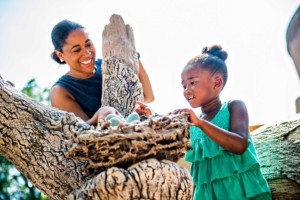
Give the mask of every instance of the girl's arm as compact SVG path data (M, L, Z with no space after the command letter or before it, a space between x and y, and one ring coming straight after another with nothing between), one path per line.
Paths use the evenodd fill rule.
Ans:
M139 61L139 78L141 82L143 89L144 97L144 101L145 103L149 103L153 101L154 101L154 96L152 88L149 77L140 60Z
M191 123L198 127L209 137L215 142L219 145L223 147L223 148L236 154L242 154L246 149L248 145L248 123L249 125L248 118L248 113L245 104L241 101L233 101L229 104L229 108L231 115L230 126L230 130L228 131L216 126L208 121L203 119L199 119L192 110L186 109L176 110L175 113L188 112L189 114L189 119Z

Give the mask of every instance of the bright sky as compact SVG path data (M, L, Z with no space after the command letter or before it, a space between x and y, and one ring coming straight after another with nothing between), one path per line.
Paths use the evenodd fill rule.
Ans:
M12 0L0 0L0 24L1 30L0 45L0 73L3 78L15 83L17 89L23 88L28 81L35 77L39 85L49 88L62 75L66 72L68 66L60 66L50 59L50 55L53 50L50 35L53 26L58 22L64 19L75 21L85 26L95 44L97 51L97 56L101 58L102 40L102 32L105 25L109 23L109 19L112 14L120 14L126 23L131 25L134 31L137 49L150 78L156 99L151 105L159 114L165 114L177 108L190 107L183 96L181 82L181 70L189 59L201 53L202 46L217 44L222 45L229 55L227 62L229 73L229 80L221 96L221 100L240 99L247 104L251 125L273 123L296 113L295 100L300 94L300 86L299 79L292 61L286 50L285 34L289 21L299 5L299 0L210 0L157 0L147 1L129 0L124 1L120 0L101 1L53 0L49 1L29 0L24 1Z

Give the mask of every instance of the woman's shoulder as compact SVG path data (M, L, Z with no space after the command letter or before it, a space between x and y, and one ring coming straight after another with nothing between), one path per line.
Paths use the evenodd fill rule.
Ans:
M60 85L55 85L51 88L50 93L50 97L53 102L53 99L64 99L66 97L73 98L73 97L69 91L64 87Z
M51 88L58 86L63 86L66 81L70 78L69 76L65 74L66 75L63 75L53 84Z

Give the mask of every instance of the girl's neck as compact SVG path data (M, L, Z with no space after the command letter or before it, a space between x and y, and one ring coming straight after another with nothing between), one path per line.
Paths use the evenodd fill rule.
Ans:
M222 104L218 96L217 98L213 99L209 102L201 107L202 112L201 117L202 118L210 121L211 120L213 119L216 114L217 114L220 109L222 105Z

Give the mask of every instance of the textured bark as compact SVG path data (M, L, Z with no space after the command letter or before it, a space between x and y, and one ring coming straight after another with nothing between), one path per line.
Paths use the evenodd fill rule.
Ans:
M94 188L89 187L89 198L96 199L100 196L98 188L111 188L111 182L96 178L105 176L108 181L128 176L129 172L116 178L116 173L110 173L112 169L106 172L106 170L114 166L120 166L118 169L114 167L113 171L126 171L128 166L135 164L128 169L131 174L135 172L134 176L139 176L140 180L134 179L135 184L139 185L138 190L140 195L146 196L161 195L164 199L164 194L158 193L177 191L169 196L178 195L179 199L184 192L184 199L191 199L192 189L192 182L188 171L175 163L166 161L147 161L148 158L154 158L167 159L175 162L189 148L188 141L188 123L185 115L165 116L146 121L139 125L126 124L116 130L109 126L105 129L97 131L96 128L81 121L71 113L67 113L39 103L17 91L0 77L0 153L15 165L18 170L38 188L52 199L66 199L69 194L74 191L70 198L77 195L81 196L85 191L86 184L93 184ZM141 173L143 162L148 162L149 167L143 167L148 170L153 164L161 166L161 170L155 170L155 177L160 177L161 186L164 190L150 190L153 185L147 185L149 189L145 192L140 192L145 186L140 181L147 180L148 175L152 177L152 184L157 180L148 171ZM115 188L115 193L110 190L109 195L119 199L119 188L126 187L127 179L122 185L119 180L119 186ZM83 154L85 158L79 157L82 149L88 149ZM126 151L130 151L130 156L126 156ZM102 194L101 199L108 199ZM84 148L84 142L88 148ZM179 180L181 184L177 185Z
M18 92L0 78L0 146L0 153L11 162L15 165L16 168L38 188L47 195L54 199L65 199L68 194L75 189L80 187L89 177L95 174L84 171L85 162L68 158L64 155L67 150L66 141L74 137L81 131L91 129L86 123L79 122L77 118L72 114L62 112L46 106L33 100Z
M69 199L111 199L120 199L124 200L135 199L175 199L179 200L186 199L192 199L192 191L191 189L193 186L189 176L186 172L186 169L182 167L178 167L178 165L173 162L166 160L158 161L155 159L148 159L134 165L125 170L126 169L112 167L87 182L79 189L70 194ZM94 184L98 182L98 186Z
M277 124L267 125L260 128L251 133L261 164L261 169L271 188L273 197L275 199L300 199L300 114L298 114L286 121Z
M191 178L188 171L175 163L185 152L189 147L188 121L186 115L173 115L157 117L138 124L122 124L116 129L107 124L103 125L100 130L83 122L72 113L67 113L39 103L17 91L0 77L0 153L15 165L18 170L38 188L52 199L144 199L152 198L159 199L191 199L193 190ZM104 58L103 66L105 75L104 82L108 86L103 89L106 93L109 105L119 109L118 104L125 115L133 110L133 106L137 100L141 100L142 92L136 69L131 68L125 58L117 58L124 53L118 53L118 48L110 49L111 54ZM133 36L129 39L124 41L133 41Z
M110 19L110 23L106 25L103 31L102 36L103 41L102 46L103 62L102 67L103 83L102 106L111 106L115 108L125 116L128 116L134 109L136 101L144 101L142 86L138 79L139 69L137 54L135 47L133 31L129 24L125 25L125 24L121 16L117 15L112 15Z
M185 151L189 149L189 143L188 126L185 115L168 115L170 116L159 117L155 117L143 122L134 124L121 124L116 129L109 126L101 132L95 131L81 134L75 138L68 141L71 146L66 156L70 158L74 158L80 160L88 160L87 167L90 168L105 168L114 166L118 166L126 168L135 163L144 159L155 157L157 159L168 159L176 162L183 156Z

